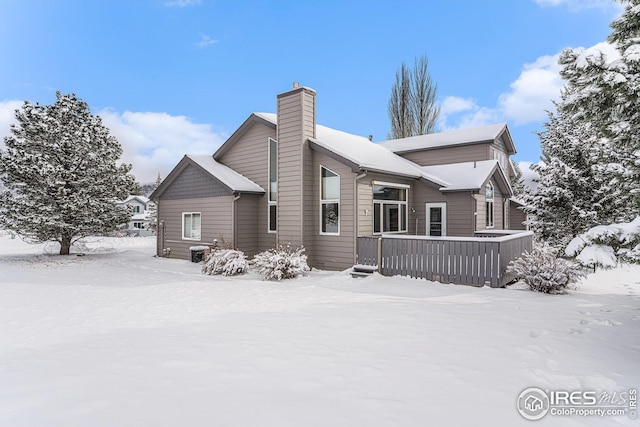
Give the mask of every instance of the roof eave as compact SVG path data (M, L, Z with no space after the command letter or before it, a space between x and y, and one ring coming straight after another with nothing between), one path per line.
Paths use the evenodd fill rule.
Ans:
M240 125L240 126L216 151L213 155L213 158L217 160L219 158L231 148L235 142L241 138L243 134L247 131L252 124L257 123L262 124L271 128L275 130L277 125L253 113Z

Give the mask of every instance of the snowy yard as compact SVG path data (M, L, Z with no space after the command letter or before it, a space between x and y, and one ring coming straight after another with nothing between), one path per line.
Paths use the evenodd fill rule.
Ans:
M548 415L537 423L523 419L516 410L517 395L526 387L617 392L640 387L640 267L626 267L591 275L568 295L553 296L513 289L478 288L438 284L414 279L373 277L357 281L344 273L313 272L307 277L279 283L261 281L255 273L233 278L203 276L198 265L184 261L153 258L154 238L95 238L71 251L86 253L86 257L47 255L56 251L46 245L33 246L0 234L0 426L299 426L392 426L639 425L628 417L564 417Z

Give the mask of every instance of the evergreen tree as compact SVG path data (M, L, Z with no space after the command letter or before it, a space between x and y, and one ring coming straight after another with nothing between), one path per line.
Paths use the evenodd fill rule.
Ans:
M530 225L540 236L554 244L566 244L571 238L592 226L633 220L640 210L640 0L623 0L626 6L622 15L611 24L613 31L608 39L620 53L621 60L612 61L603 54L567 49L560 55L561 75L566 81L556 113L551 115L545 131L540 134L544 163L533 168L541 175L536 193L527 197L528 211L532 216Z
M394 83L388 105L388 110L391 126L389 138L394 139L426 134L434 132L436 123L440 113L440 107L436 105L437 89L437 84L434 83L428 70L428 58L424 55L415 60L412 71L408 68L404 62L396 73L396 79Z
M16 113L17 125L11 125L11 135L4 139L6 148L0 151L0 177L6 189L0 193L0 225L12 230L32 242L56 241L61 244L60 255L67 255L73 242L88 235L114 230L119 225L129 221L131 213L128 209L116 206L115 202L126 198L130 193L135 180L129 173L131 165L116 163L123 152L119 144L102 123L100 117L92 115L87 104L74 95L64 95L58 92L54 105L33 104L27 101Z
M527 188L523 178L523 173L520 167L517 163L510 159L511 164L515 173L511 178L511 182L510 182L512 189L514 193L514 197L521 200L525 197L527 192Z

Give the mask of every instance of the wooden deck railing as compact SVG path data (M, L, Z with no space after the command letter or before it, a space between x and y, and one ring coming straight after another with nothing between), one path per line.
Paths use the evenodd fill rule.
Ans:
M387 276L400 275L442 282L479 286L488 285L494 287L502 287L514 278L505 269L510 261L516 259L526 250L530 251L532 247L533 233L528 231L498 237L436 237L397 235L385 235L381 237L358 237L357 252L359 264L370 265L377 265L380 273Z

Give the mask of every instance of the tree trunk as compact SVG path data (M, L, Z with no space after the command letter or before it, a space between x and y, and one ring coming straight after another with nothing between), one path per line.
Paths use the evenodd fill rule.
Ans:
M69 255L71 244L71 238L65 237L63 237L60 243L61 243L60 255Z

